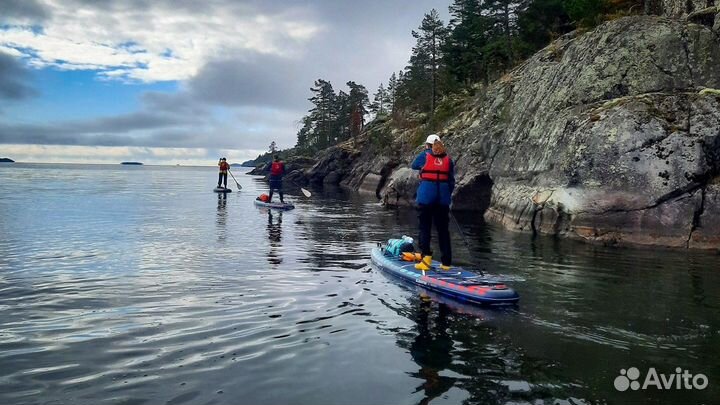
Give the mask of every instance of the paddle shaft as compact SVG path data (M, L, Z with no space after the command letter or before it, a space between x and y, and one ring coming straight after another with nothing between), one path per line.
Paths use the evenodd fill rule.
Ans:
M458 230L469 253L472 258L472 251L469 244L463 231L452 212L450 210L449 215L452 221L455 225ZM477 271L481 272L479 273L484 276L484 272L478 266Z
M240 190L242 189L242 188L239 183L234 176L230 170L228 168L228 171L232 177L234 181L235 181L239 191Z
M300 186L297 182L293 181L292 182L295 186L299 187L301 191L305 196L309 198L312 194L306 189Z

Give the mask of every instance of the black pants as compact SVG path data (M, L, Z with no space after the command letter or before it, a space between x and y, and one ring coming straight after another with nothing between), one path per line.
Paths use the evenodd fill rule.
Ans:
M274 190L277 190L279 194L281 203L282 202L284 202L284 199L282 187L282 180L280 180L270 179L269 184L270 188L269 195L269 202L271 202L273 196Z
M441 261L443 265L450 266L452 262L451 244L449 230L449 207L444 205L436 204L432 205L419 205L418 209L419 229L420 233L419 240L419 246L423 256L432 255L431 246L431 234L433 221L437 230L441 255Z
M223 183L225 188L227 188L227 173L221 173L223 172L219 173L218 183L218 187L222 186L221 185L221 183Z

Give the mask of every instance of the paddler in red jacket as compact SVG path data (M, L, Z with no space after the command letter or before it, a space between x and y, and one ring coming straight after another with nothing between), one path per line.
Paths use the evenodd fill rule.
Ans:
M225 157L222 157L219 161L218 165L219 167L219 172L218 183L217 187L221 189L221 183L224 184L223 188L227 188L227 181L228 171L230 167L228 163L227 162Z
M282 178L285 173L285 167L284 162L281 161L278 155L275 155L272 163L270 169L269 184L270 188L269 195L269 201L267 201L272 203L273 191L277 189L280 197L280 202L284 204L284 200L282 188Z

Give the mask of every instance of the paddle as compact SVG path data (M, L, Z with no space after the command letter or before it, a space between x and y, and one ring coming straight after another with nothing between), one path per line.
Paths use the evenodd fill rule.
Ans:
M312 194L307 190L307 189L300 187L301 192L307 197L310 198Z
M312 195L308 190L302 187L296 182L293 180L291 180L292 184L300 188L301 192L306 196L304 197L310 198Z
M231 171L228 168L228 171L232 177L234 181L235 181L238 188L238 192L239 191L243 188L242 187L235 178Z
M472 258L472 250L465 236L463 231L452 212L451 210L449 213L450 218L457 228L466 247ZM477 271L479 272L481 276L485 275L483 271L478 267L477 266Z

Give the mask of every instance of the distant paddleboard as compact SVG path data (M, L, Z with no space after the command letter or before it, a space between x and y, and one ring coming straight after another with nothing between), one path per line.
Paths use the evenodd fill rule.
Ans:
M228 188L217 187L213 189L214 192L219 193L231 193L232 191L232 190Z
M295 208L296 207L292 204L288 203L274 202L267 203L256 199L254 202L256 206L257 206L276 209L283 210L290 210Z

